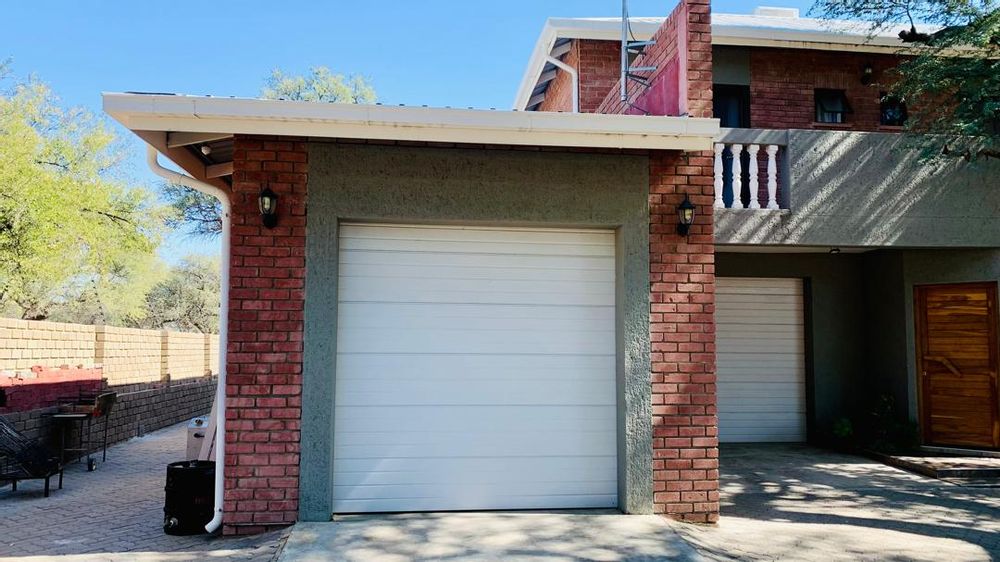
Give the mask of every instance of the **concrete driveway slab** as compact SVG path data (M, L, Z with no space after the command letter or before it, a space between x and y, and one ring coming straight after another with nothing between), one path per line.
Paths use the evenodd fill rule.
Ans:
M695 561L705 559L679 537L661 517L585 511L581 512L497 512L412 514L344 517L329 523L300 523L295 526L279 559L284 562L359 561L400 562L434 560L517 561L645 561L662 560Z
M1000 559L1000 489L965 487L913 474L864 458L801 445L724 445L720 450L722 515L718 527L670 524L703 553L719 560L793 560L984 561Z

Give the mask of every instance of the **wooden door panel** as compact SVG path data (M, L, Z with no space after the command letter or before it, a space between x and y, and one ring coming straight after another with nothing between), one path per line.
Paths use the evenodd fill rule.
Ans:
M994 283L977 283L956 285L917 287L915 314L917 325L917 363L920 380L921 417L925 440L930 444L999 448L1000 444L1000 401L998 397L997 289Z

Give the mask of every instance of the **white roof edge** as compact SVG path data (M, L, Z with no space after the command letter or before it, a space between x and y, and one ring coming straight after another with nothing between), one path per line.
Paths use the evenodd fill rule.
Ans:
M783 21L814 21L807 18L780 18L768 16L757 17L740 14L715 14L716 17L740 21L746 20L758 25L745 25L712 22L712 45L779 47L806 49L885 53L896 52L906 46L898 37L883 35L871 37L864 33L848 33L843 31L810 29L791 29L779 27ZM620 41L621 27L620 18L549 18L531 56L515 97L514 110L524 110L544 65L545 45L550 49L558 39L583 39ZM637 40L649 39L666 18L662 17L631 18L633 32ZM760 25L771 21L775 26Z
M672 150L709 150L719 130L718 119L574 113L526 112L345 104L176 95L103 93L103 110L127 128L134 131L193 132L270 135L483 144L593 148Z

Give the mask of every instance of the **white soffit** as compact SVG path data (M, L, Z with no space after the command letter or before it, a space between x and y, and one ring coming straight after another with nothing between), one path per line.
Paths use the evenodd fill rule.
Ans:
M478 110L307 102L162 94L104 93L103 98L104 110L128 129L137 131L278 135L289 136L508 145L627 149L691 150L710 150L719 129L718 119L676 117Z

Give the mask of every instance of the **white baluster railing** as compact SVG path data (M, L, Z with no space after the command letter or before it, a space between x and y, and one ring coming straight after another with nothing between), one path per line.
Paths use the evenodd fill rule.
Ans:
M773 144L750 144L719 142L714 144L714 167L713 182L715 190L714 208L763 209L774 210L784 208L779 198L778 155L781 145ZM764 166L766 181L766 194L761 194L760 166ZM787 187L782 178L781 190L787 201ZM760 154L762 146L767 157L762 159ZM746 160L742 158L745 146Z

